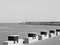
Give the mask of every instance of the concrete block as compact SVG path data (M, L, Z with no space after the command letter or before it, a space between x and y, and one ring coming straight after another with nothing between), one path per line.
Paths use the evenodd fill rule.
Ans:
M38 40L42 40L42 36L40 35L38 35Z
M49 34L47 32L43 31L40 32L40 33L42 37L42 40L44 40L49 38Z
M28 37L32 37L34 40L36 37L37 33L35 32L28 32Z
M55 37L56 35L56 31L52 30L51 31L50 29L49 34L50 39L51 37Z
M19 39L19 35L8 35L8 41L3 41L3 45L23 45L23 39Z
M19 45L23 45L23 39L18 39L18 43L15 44Z
M56 35L59 36L60 34L60 29L56 29Z
M23 43L26 44L30 44L38 41L38 37L37 35L35 39L31 38L33 37L28 37L24 38L24 39Z
M3 41L3 45L14 45L13 41Z
M23 45L23 39L18 39L18 43L14 43L14 41L3 41L3 45ZM15 42L17 42L16 40Z
M27 37L23 39L23 44L29 44L29 37L28 39Z
M8 41L14 41L15 44L17 42L18 44L18 41L19 35L8 35Z

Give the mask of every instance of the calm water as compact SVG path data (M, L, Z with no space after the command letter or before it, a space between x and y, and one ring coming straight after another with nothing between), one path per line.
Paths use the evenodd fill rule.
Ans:
M16 23L0 23L0 43L2 45L2 41L4 41L7 40L7 36L12 34L19 34L20 36L19 38L23 38L27 36L27 32L37 32L39 34L39 33L41 30L43 30L48 32L49 30L53 29L54 30L58 28L60 29L60 26L44 26L44 25L20 25L20 24L16 24ZM60 38L58 37L58 38L56 38L56 40L54 39L53 40L51 39L51 44L50 45L52 45L52 41L55 41L56 44L55 45L57 45L59 41L60 42L60 40L59 40ZM44 45L45 43L47 43L46 45L48 45L49 43L48 41L50 41L50 40L48 40L44 42L43 40L44 44L42 43L42 41L41 41L41 45ZM38 45L40 44L38 41ZM37 45L37 43L33 45ZM54 45L54 42L53 42L53 45ZM48 43L47 42L48 42Z

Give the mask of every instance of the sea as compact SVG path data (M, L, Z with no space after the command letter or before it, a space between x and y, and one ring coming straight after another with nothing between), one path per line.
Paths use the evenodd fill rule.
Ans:
M60 26L53 26L49 25L51 26L47 25L24 25L17 23L0 23L0 45L3 45L3 41L7 41L8 39L8 35L19 35L19 38L22 39L23 39L28 36L28 32L37 32L35 33L40 34L40 31L47 31L49 34L49 30L53 30L60 29ZM30 45L60 45L60 36L55 37L50 39L45 40L41 40L38 42L31 44L27 44Z

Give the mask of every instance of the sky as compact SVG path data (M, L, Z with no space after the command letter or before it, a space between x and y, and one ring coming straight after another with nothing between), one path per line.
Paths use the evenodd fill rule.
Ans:
M27 21L39 21L37 22L44 21L60 21L60 0L0 0L0 23L14 23L25 22L25 18Z

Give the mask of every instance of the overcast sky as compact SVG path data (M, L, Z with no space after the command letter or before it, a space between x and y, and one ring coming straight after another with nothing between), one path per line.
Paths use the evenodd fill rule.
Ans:
M0 23L3 22L3 23L6 22L14 22L12 23L17 22L24 22L24 19L27 19L27 21L60 21L60 0L0 0Z

